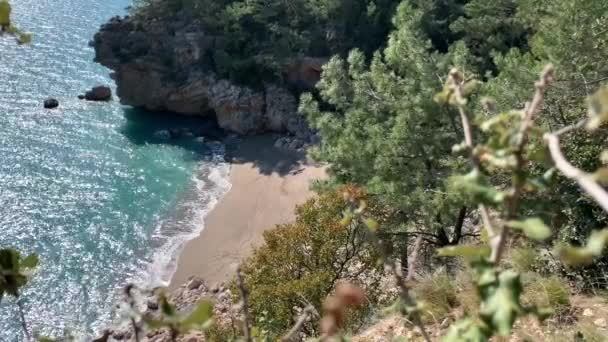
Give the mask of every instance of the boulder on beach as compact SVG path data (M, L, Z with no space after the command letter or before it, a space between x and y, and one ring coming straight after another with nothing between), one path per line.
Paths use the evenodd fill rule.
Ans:
M44 108L51 109L55 108L59 106L59 103L57 99L51 98L47 98L49 99L44 100Z
M85 93L85 99L89 101L107 101L111 100L112 96L112 92L110 87L106 86L98 86L94 87Z

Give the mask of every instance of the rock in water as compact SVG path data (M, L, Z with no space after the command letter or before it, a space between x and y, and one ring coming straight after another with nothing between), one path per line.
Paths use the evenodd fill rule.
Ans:
M57 99L51 98L49 98L44 101L44 108L51 109L55 108L59 106L59 103Z
M85 95L81 94L79 96L78 94L78 99L82 100L85 99Z
M112 92L109 86L97 86L95 87L85 93L85 99L89 101L107 101L111 100L112 96Z
M153 134L154 137L161 140L169 140L172 138L171 133L167 130L159 130Z

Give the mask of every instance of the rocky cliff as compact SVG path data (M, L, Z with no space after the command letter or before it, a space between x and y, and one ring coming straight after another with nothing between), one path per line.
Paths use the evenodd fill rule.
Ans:
M137 17L115 17L101 27L91 43L95 50L95 61L113 70L111 74L117 85L117 94L122 104L143 108L152 111L164 111L192 115L215 115L219 126L227 130L241 134L253 134L267 132L288 132L302 139L309 139L311 133L305 120L297 111L297 98L289 89L311 88L319 79L323 59L303 58L296 60L286 69L283 82L263 85L260 90L236 84L218 77L210 60L213 51L222 41L222 37L206 34L199 21L182 12L172 16L142 19Z

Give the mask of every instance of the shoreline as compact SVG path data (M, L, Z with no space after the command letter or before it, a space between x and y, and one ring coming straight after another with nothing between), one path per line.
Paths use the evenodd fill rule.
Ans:
M294 217L295 206L304 202L313 195L309 188L311 180L325 178L325 168L308 162L304 152L279 149L274 146L274 138L271 134L241 138L234 144L228 143L226 147L227 159L231 166L229 174L230 190L222 196L210 212L206 215L200 235L186 243L177 259L177 266L169 284L170 289L174 290L193 276L201 277L206 283L211 285L229 280L236 271L238 264L263 242L263 232L278 224L290 222Z

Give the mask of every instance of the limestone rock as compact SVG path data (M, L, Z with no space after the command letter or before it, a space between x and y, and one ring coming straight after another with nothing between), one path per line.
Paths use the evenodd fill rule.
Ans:
M112 92L109 86L97 86L95 87L85 93L85 99L89 101L107 101L111 100L112 96Z
M229 324L233 318L240 319L240 311L233 309L232 296L230 290L221 285L215 286L212 290L206 286L204 280L198 277L191 277L188 281L168 294L168 301L173 304L178 312L183 315L187 314L193 310L201 300L209 300L214 304L213 315L215 322L219 324ZM112 342L116 341L135 342L133 330L128 319L123 321L115 322L115 326L111 329L106 330L105 335L109 336L108 341ZM142 310L144 314L156 317L160 314L158 308L158 303L155 296L151 290L149 291L144 291L135 296L136 302L136 306ZM144 331L145 337L142 341L168 342L172 342L171 336L168 330L163 329L154 331ZM193 331L178 337L177 342L195 342L204 341L203 336L200 332Z
M606 328L608 326L608 322L603 318L599 318L595 320L594 319L594 324L599 327Z
M285 71L287 77L285 83L267 84L261 89L253 89L218 77L214 70L214 64L208 59L223 43L224 37L208 34L197 19L184 12L149 20L137 20L132 17L115 17L103 25L90 43L95 48L95 61L112 70L111 76L116 82L117 94L122 104L154 111L162 111L190 115L215 116L220 128L243 135L271 132L289 133L306 142L311 132L304 117L297 112L297 97L286 88L311 89L319 79L322 66L328 59L316 58L298 58Z
M187 287L190 290L198 289L200 287L204 284L202 280L203 279L198 278L194 277L196 278L193 278L188 282Z

